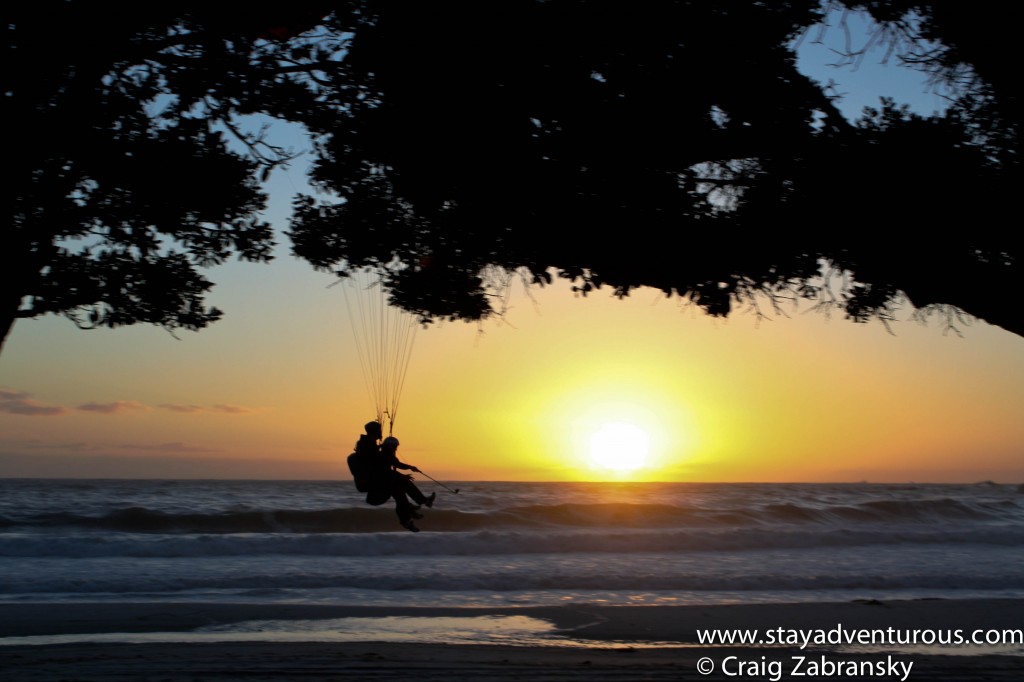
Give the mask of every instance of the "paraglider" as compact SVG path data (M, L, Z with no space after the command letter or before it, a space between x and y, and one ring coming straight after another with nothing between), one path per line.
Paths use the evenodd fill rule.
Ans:
M432 507L437 493L426 496L415 485L410 474L399 473L398 468L421 473L417 467L403 463L397 457L398 440L393 435L400 400L412 354L418 324L414 316L389 304L384 284L388 271L381 268L365 268L350 275L341 281L351 328L364 380L376 420L367 423L347 462L357 490L366 493L366 502L376 507L394 498L400 524L408 530L419 532L412 520L423 517L418 511L421 506Z
M436 498L436 492L428 496L422 493L413 481L411 474L400 473L400 469L420 473L418 467L400 461L397 455L398 439L391 435L381 441L381 424L373 420L365 425L365 433L361 435L347 461L357 490L366 493L366 502L373 506L379 506L393 498L395 502L395 510L401 526L413 532L419 532L412 519L424 518L419 509L423 506L432 507Z

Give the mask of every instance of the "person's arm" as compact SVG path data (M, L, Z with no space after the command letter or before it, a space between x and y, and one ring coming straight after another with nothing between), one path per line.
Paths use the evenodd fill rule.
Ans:
M415 472L419 472L418 468L412 465L404 463L399 460L396 452L386 450L381 452L387 462L388 466L396 469L411 470Z

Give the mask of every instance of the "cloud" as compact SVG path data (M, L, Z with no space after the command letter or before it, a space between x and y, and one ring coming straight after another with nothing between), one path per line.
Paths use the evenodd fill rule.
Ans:
M166 452L183 453L203 453L220 452L223 450L212 448L207 448L187 445L181 442L170 442L158 444L126 444L115 446L119 449L123 449Z
M46 405L33 400L29 393L6 388L0 388L0 412L25 416L55 416L65 414L66 408L56 405Z
M224 452L224 449L189 445L182 442L110 444L100 444L84 442L49 442L36 439L23 441L13 440L6 441L0 438L0 450L27 451L85 453L101 453L108 454L120 450L131 450L139 452L183 453L213 453Z
M205 411L203 407L196 405L166 404L159 404L157 407L171 411L181 413L192 413Z
M217 404L210 406L205 406L190 404L165 404L158 405L159 408L183 414L206 413L213 412L231 414L247 414L256 412L258 409L243 406L224 404Z
M69 450L78 453L85 453L94 450L98 450L98 447L84 442L56 442L45 445L37 445L40 447L44 447L45 450Z
M13 389L0 387L0 413L4 413L27 416L55 416L67 414L68 408L58 405L48 405L32 399L31 394ZM260 412L259 408L220 403L211 405L181 404L164 403L157 405L158 408L182 414L212 413L227 414L249 414ZM76 410L106 415L149 410L150 406L134 401L97 402L92 401L76 406Z
M77 406L78 410L94 412L104 414L111 414L128 411L141 410L146 410L149 408L142 404L132 401L117 401L108 403L98 403L92 402Z
M29 449L54 450L85 451L98 450L97 446L88 444L84 442L58 443L44 443L40 441L32 441L24 444L22 447Z
M234 414L243 414L252 413L256 411L254 408L227 404L217 404L212 406L212 410L219 412Z

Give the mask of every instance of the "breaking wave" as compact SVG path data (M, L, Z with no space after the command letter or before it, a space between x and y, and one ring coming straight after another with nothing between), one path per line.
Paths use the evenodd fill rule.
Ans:
M505 529L606 528L657 529L786 526L832 527L852 529L871 524L906 524L938 522L1024 523L1024 508L1017 501L973 502L941 498L903 501L873 500L853 505L815 506L787 503L740 509L700 509L668 504L580 503L515 506L488 512L468 512L440 509L424 509L431 531L458 532L499 528ZM381 507L348 507L318 510L249 510L214 513L171 513L134 506L95 516L64 513L41 514L17 520L0 517L0 527L9 533L21 529L63 528L90 529L138 533L373 533L395 529L395 516L389 504Z

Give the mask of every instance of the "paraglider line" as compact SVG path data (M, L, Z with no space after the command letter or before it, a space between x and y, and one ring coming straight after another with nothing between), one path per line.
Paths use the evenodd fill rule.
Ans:
M437 484L454 494L458 494L460 489L453 489L442 483L438 481L421 470L418 472L432 481Z

